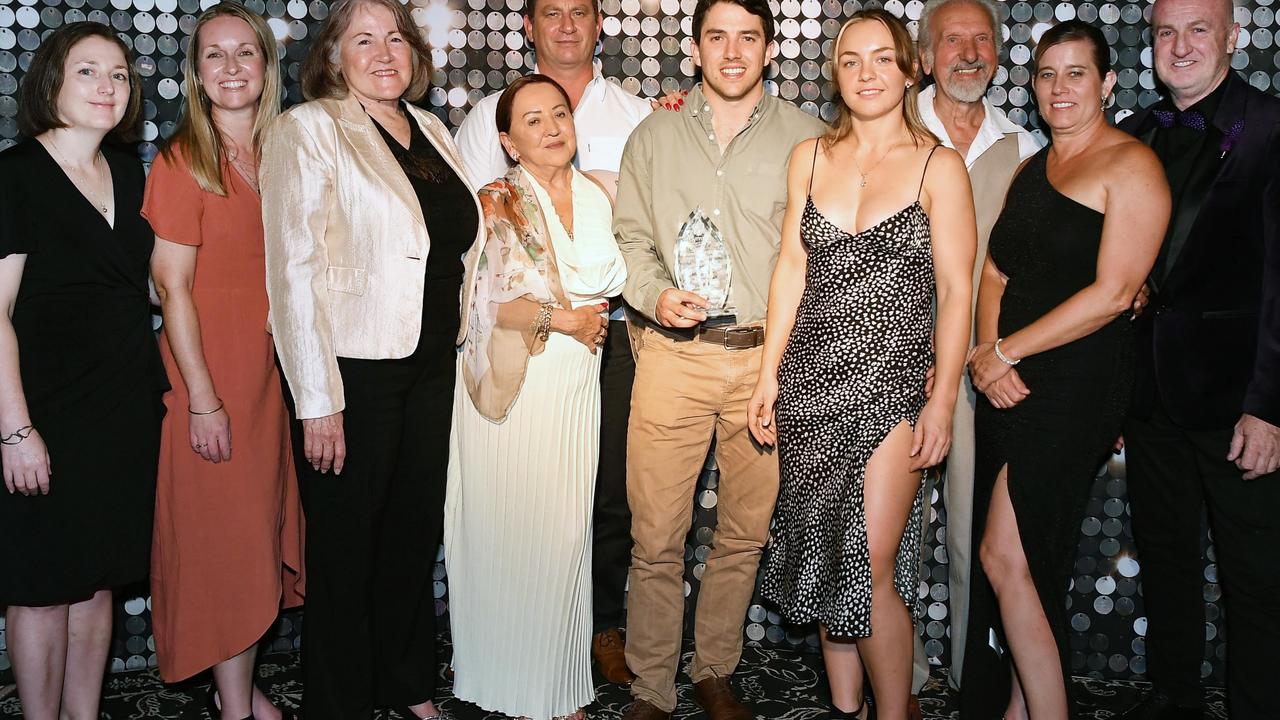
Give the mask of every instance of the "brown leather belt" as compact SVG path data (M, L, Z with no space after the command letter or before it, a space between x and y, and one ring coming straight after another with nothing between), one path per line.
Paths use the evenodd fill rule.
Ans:
M728 350L742 350L756 348L764 343L765 335L765 328L758 326L733 326L729 327L700 327L697 336L698 340L721 346Z

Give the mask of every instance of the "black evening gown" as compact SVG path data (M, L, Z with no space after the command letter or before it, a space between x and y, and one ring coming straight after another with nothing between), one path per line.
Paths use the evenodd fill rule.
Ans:
M19 349L22 384L32 423L46 442L52 469L50 494L31 497L0 491L0 605L42 606L84 600L97 591L144 579L148 573L163 391L167 388L151 317L147 277L154 233L140 214L145 174L137 157L104 146L103 152L111 171L115 203L115 227L80 193L39 141L28 140L0 154L0 256L27 254L12 319Z
M1057 642L1064 681L1070 694L1066 600L1086 505L1095 476L1121 432L1133 380L1134 344L1130 320L1124 315L1081 339L1024 359L1016 368L1032 394L1011 409L996 409L982 397L976 406L976 461L972 545L979 548L997 475L1007 465L1007 483L1024 551L1042 605ZM1105 216L1061 194L1050 184L1046 172L1047 147L1034 156L1012 183L1005 207L991 234L989 252L994 264L1009 278L1000 304L999 333L1002 338L1027 326L1093 282ZM1010 687L1009 653L994 595L975 553L961 712L963 718L1000 718L1007 707Z
M765 564L763 591L792 622L819 621L833 637L866 637L872 633L871 604L872 581L864 501L865 465L890 432L904 420L914 425L925 403L925 375L932 362L934 272L929 218L918 200L861 233L849 233L832 224L808 197L799 230L808 254L805 288L779 369L777 422L781 485L774 532ZM914 609L918 583L922 499L918 491L897 550L894 584L907 607Z

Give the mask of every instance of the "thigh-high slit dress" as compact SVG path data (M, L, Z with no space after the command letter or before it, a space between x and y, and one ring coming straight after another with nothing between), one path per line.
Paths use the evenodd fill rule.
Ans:
M972 546L980 545L997 476L1007 466L1007 483L1022 545L1039 598L1057 644L1065 686L1070 694L1066 598L1087 500L1097 472L1119 436L1132 385L1134 345L1128 316L1123 316L1081 339L1023 359L1016 368L1031 394L1012 409L997 409L980 395L976 411L976 458ZM1001 338L1025 327L1094 281L1104 216L1056 191L1046 176L1047 149L1034 156L1012 184L1004 211L991 233L989 256L1008 279L1000 306L999 331ZM1001 718L1007 706L1010 686L1009 649L992 588L975 554L961 711L963 718Z
M866 464L891 431L905 421L913 427L925 403L925 375L933 360L932 348L934 273L929 218L916 195L916 201L862 232L850 233L833 224L808 197L799 230L808 254L805 288L780 366L777 420L781 486L775 526L765 564L763 592L793 622L820 622L831 637L869 637L873 630L871 611L872 583L864 496ZM898 547L893 582L905 605L914 610L918 582L922 498L918 489Z

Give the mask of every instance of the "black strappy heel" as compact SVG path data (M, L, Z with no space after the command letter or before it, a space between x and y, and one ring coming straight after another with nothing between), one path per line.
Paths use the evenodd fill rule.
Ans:
M832 720L861 720L860 715L865 708L868 712L866 720L875 720L876 716L873 703L871 703L869 697L864 695L864 699L860 705L852 711L843 711L833 706L829 718Z

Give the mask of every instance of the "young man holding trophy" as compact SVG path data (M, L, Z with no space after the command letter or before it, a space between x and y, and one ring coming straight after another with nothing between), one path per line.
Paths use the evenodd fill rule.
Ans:
M684 546L692 519L697 481L713 436L720 473L717 528L701 581L694 634L696 650L690 671L697 701L713 720L755 717L735 697L728 681L740 658L743 625L779 487L776 453L754 442L746 429L747 407L760 365L769 281L778 253L787 190L785 169L793 146L826 130L821 121L764 92L763 74L776 50L773 19L766 0L700 0L694 14L692 58L703 74L679 111L651 114L632 134L623 156L614 229L629 270L624 298L645 317L633 338L638 354L628 441L628 497L633 515L633 558L629 579L627 661L637 678L626 720L668 719L676 704L675 681L680 654L684 611Z

